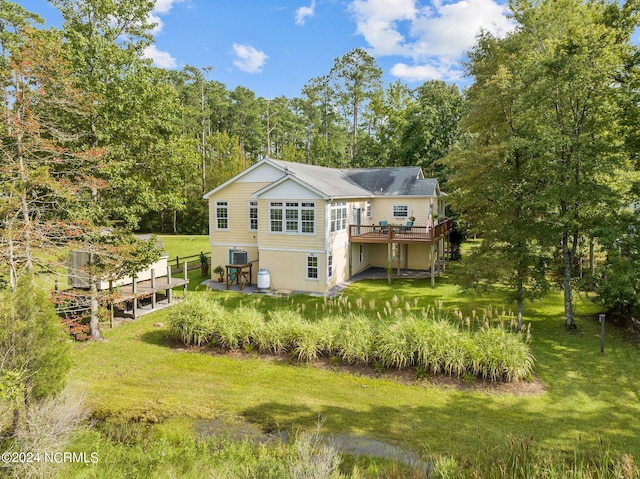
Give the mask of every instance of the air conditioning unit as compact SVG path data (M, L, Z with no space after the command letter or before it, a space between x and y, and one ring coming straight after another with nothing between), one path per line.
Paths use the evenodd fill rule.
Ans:
M233 258L232 264L239 265L247 264L248 262L248 252L244 251L234 251L233 253L232 260Z

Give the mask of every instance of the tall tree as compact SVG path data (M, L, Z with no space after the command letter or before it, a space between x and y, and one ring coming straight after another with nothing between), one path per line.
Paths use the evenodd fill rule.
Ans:
M161 156L163 164L180 163L181 159L174 156L170 147L182 133L180 119L182 113L177 92L171 84L169 75L162 70L151 67L149 60L143 59L143 50L153 41L150 33L152 25L147 22L154 2L143 0L104 1L100 0L52 0L53 4L59 7L64 19L65 48L74 73L82 90L94 95L96 108L92 115L75 126L80 131L88 131L92 134L85 143L86 147L105 149L105 157L100 175L109 185L101 191L95 190L93 200L103 207L105 221L116 221L132 229L137 228L140 217L147 211L162 211L176 206L181 201L171 196L171 190L158 191L154 172L149 172L150 158ZM167 147L162 153L158 149L163 145Z
M620 127L624 110L623 104L629 100L619 82L633 50L630 39L637 22L638 2L580 2L572 0L547 1L535 6L517 2L513 4L514 17L521 25L520 33L530 46L527 53L531 66L526 73L528 80L526 101L530 108L530 128L537 141L539 171L544 172L546 186L541 191L541 198L550 205L546 220L547 228L559 245L563 266L565 321L567 328L576 328L572 302L573 274L581 238L589 233L606 217L620 210L620 197L614 187L616 175L627 167L620 137L623 131Z
M514 245L551 245L559 250L562 263L566 328L576 327L572 303L573 274L581 238L591 233L605 217L619 210L622 197L614 186L617 175L629 166L620 136L624 133L620 126L628 91L621 83L632 52L630 36L636 23L637 3L582 2L575 0L512 3L511 7L519 27L502 41L484 33L471 55L470 72L477 77L471 92L475 129L475 156L469 160L477 163L476 176L464 180L458 174L457 183L462 192L485 180L490 184L499 176L494 170L503 163L511 166L510 181L485 190L485 197L502 199L485 206L500 211L504 204L525 223L512 233L524 241ZM515 223L511 214L489 228L486 224L483 233L493 233L498 227L507 230ZM477 109L484 99L496 99L495 105L485 105L485 113ZM530 223L542 226L533 230L525 226ZM499 148L490 154L490 146Z
M80 93L61 52L61 37L55 32L26 29L21 32L23 43L14 45L2 74L2 90L5 103L0 113L0 136L3 146L0 156L0 244L2 248L2 263L6 266L11 290L15 289L20 275L24 273L33 274L41 258L36 254L36 250L66 243L74 234L73 222L79 218L73 212L74 202L95 184L92 175L99 151L78 149L77 144L84 135L70 127L70 120L86 117L91 111L91 100Z
M361 48L357 48L336 59L330 73L331 79L338 96L339 103L343 109L346 118L350 118L350 135L351 139L349 155L352 161L357 155L358 128L362 109L382 88L382 71L377 65L374 58Z
M427 81L415 90L416 103L407 110L399 153L401 164L406 165L418 165L422 167L427 175L438 178L441 184L446 184L448 173L443 164L439 162L456 146L458 139L458 124L462 111L462 97L456 85L448 85L441 81Z
M455 276L463 286L479 289L505 282L511 286L511 297L516 301L518 326L523 326L523 302L546 290L541 221L545 212L545 205L539 202L535 165L528 136L528 106L522 102L525 85L522 80L523 61L515 54L523 47L520 36L514 35L502 40L486 34L480 36L470 56L468 71L475 79L466 96L466 113L461 122L461 128L469 138L465 147L448 156L446 163L452 172L448 186L456 193L451 197L454 208L465 217L472 232L481 234L481 245L471 251L468 260ZM432 122L437 121L434 115L430 115ZM438 134L434 130L429 140Z

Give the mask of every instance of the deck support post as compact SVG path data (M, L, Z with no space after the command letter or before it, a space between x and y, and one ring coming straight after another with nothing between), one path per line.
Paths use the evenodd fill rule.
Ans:
M168 304L171 304L172 300L172 292L171 285L172 281L171 272L171 266L167 264L167 277L166 275L168 288L166 291L167 300Z
M152 268L150 272L151 277L150 278L151 282L152 294L152 309L153 311L156 307L156 284L155 269Z
M434 243L430 243L430 250L431 270L430 274L431 282L431 287L435 287L435 263L436 265L435 256L435 252Z
M137 319L137 300L138 302L137 293L137 274L132 277L133 281L132 283L133 303L133 319Z
M188 281L188 266L186 260L183 264L183 271L185 283L183 287L183 299L187 299L187 285L186 281Z

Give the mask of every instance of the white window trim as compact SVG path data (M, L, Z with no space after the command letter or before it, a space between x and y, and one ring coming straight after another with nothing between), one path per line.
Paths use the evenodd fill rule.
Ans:
M365 217L369 219L371 219L373 216L373 207L372 202L371 200L367 200L365 206Z
M361 242L359 245L359 262L361 265L364 261L364 246Z
M320 279L319 260L319 256L314 254L308 254L305 258L305 263L306 279L310 281L319 281ZM309 266L309 258L315 258L316 266ZM311 277L309 274L311 268L315 268L316 273L316 277Z
M409 213L409 205L405 204L395 204L393 205L392 206L392 217L395 218L407 218L410 216ZM397 213L396 209L398 208L406 208L406 215L397 215Z
M330 204L329 213L329 226L330 234L336 234L347 230L348 225L348 221L347 202L335 202ZM337 218L337 213L339 210L342 214L341 217ZM336 218L333 220L333 214L334 210L336 213Z
M248 230L253 232L254 231L258 231L259 212L258 207L258 202L256 201L249 201L248 206ZM252 219L251 215L252 209L255 209L256 213L256 217L255 219L256 223L256 227L252 229Z
M317 226L316 222L317 218L317 206L316 202L310 201L271 201L269 204L269 234L276 234L300 235L309 236L315 236L317 233ZM287 219L286 212L292 210L297 211L297 231L287 231ZM303 221L303 215L302 214L304 210L309 210L313 211L313 232L303 232L303 223L310 223L306 220ZM281 223L282 231L274 231L272 228L271 212L277 210L282 211L282 216ZM298 206L287 206L287 203L294 203ZM282 206L272 206L274 203L280 203Z
M230 214L229 213L229 202L226 200L220 200L215 202L215 230L220 231L228 231L229 229ZM218 216L218 209L222 209L226 210L226 216L225 218ZM219 227L219 220L226 219L227 228Z
M330 279L334 277L335 271L334 256L333 252L329 252L327 255L327 278Z

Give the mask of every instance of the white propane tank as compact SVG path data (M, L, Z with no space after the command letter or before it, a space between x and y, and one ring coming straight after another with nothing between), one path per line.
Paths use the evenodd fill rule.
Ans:
M259 290L266 290L270 289L271 280L270 273L267 269L262 268L258 271L257 278L257 286Z

